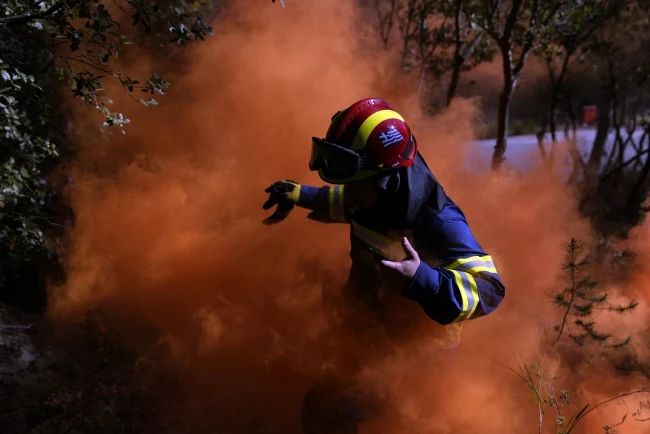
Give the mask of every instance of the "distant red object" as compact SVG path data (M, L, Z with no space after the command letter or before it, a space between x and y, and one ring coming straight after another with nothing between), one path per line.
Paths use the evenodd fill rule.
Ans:
M596 122L597 118L597 106L595 105L590 105L588 106L584 106L582 112L582 123L585 124L592 124Z

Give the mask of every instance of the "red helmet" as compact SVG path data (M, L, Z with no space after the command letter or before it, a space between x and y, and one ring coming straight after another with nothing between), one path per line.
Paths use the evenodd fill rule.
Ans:
M310 161L310 171L318 170L321 178L326 182L337 184L343 184L373 176L381 172L409 166L413 163L417 150L417 144L408 126L400 114L394 111L386 101L376 98L366 98L355 103L346 109L338 112L333 116L325 138L312 137L312 153Z

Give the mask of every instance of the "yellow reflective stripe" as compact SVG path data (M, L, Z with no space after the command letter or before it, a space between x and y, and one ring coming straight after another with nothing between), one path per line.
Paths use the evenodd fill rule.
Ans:
M453 322L468 320L474 313L479 303L478 288L473 276L467 272L453 270L449 270L454 274L456 284L459 290L462 302L461 312Z
M333 218L333 211L335 202L334 197L334 188L330 187L328 193L328 197L330 216L331 217Z
M301 188L300 184L290 181L282 181L289 184L293 186L293 188L289 193L287 197L289 200L295 203L298 203L299 201Z
M472 267L465 270L464 271L475 273L484 272L488 272L495 273L496 275L497 271L496 268L492 267L479 266L475 267Z
M336 217L336 207L335 188L331 187L330 186L328 194L329 200L329 210L330 216L333 220L337 220Z
M338 221L344 221L345 219L344 209L343 192L343 186L337 186L335 187L330 187L328 192L329 202L329 210L330 216L333 220Z
M471 291L474 301L473 306L470 311L467 315L466 320L472 319L471 318L475 311L479 303L479 297L478 290L476 282L471 274L467 273L469 274L467 276L470 283Z
M374 113L367 118L362 124L356 134L351 147L356 150L364 148L369 137L372 132L378 124L387 119L397 119L404 121L401 115L392 110L381 110Z
M468 301L467 294L464 287L461 274L459 272L452 270L452 272L455 277L456 285L459 290L461 296L462 302L461 312L458 317L454 321L454 322L458 321L464 314L467 310L468 306Z
M450 269L454 269L460 266L469 262L492 262L492 260L491 256L487 255L488 256L481 256L483 257L475 256L464 258L459 259L445 267L446 268Z
M491 256L487 255L482 257L476 256L460 259L444 267L448 269L455 269L473 274L481 272L488 272L497 274L497 271L492 260Z

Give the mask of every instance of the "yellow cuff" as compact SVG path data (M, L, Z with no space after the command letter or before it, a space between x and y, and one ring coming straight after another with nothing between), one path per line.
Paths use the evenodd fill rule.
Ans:
M287 199L297 204L300 198L300 192L301 188L300 184L298 184L294 182L288 181L283 181L294 186L293 190L287 194Z
M344 186L337 186L329 188L329 206L330 216L333 220L338 221L345 221L344 202Z

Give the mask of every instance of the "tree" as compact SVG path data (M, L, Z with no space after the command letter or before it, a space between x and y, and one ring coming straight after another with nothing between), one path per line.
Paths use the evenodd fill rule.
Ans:
M105 89L102 79L106 77L117 79L130 94L136 89L151 95L155 93L162 94L169 83L154 73L145 83L126 76L118 70L109 67L110 61L115 61L125 48L133 43L121 28L120 20L129 19L135 30L141 30L148 36L156 25L164 24L169 30L169 42L185 46L187 42L203 40L212 30L200 17L190 22L191 15L186 12L182 1L179 5L147 0L132 0L114 1L114 5L123 16L114 17L109 10L97 0L63 0L51 2L31 2L24 0L10 3L9 14L0 20L4 34L11 37L19 47L45 50L54 61L48 66L73 80L73 94L99 110L106 119L106 124L122 126L129 121L108 109L102 98ZM139 100L144 104L156 104L155 100Z
M633 311L639 304L633 300L625 305L610 304L608 294L595 292L596 284L588 273L589 264L585 245L580 241L572 238L564 247L565 257L563 268L566 274L568 286L553 297L553 303L563 311L561 323L555 327L555 331L558 333L554 343L558 342L564 335L577 345L582 347L591 342L610 347L619 347L627 345L630 341L629 336L611 344L611 334L596 331L593 315L597 311L609 311L619 313L625 313Z
M577 129L577 119L572 105L571 90L563 86L572 60L581 48L582 52L578 61L583 60L588 49L587 43L595 32L609 19L619 12L626 0L596 0L588 2L568 2L566 7L560 10L558 14L561 19L547 33L542 36L537 52L544 60L546 65L549 79L550 90L548 108L541 130L542 138L546 130L547 121L551 138L551 149L547 163L552 163L555 152L555 144L557 140L557 116L559 101L561 96L565 99L566 112L571 121L574 137ZM580 161L574 141L571 148L575 161ZM544 144L540 142L542 149Z
M453 0L453 2L447 2L443 3L443 11L454 18L453 32L451 39L451 44L453 48L453 55L448 66L443 69L451 70L451 75L447 93L446 104L450 104L456 93L460 80L461 73L472 70L481 63L492 60L495 53L495 51L490 39L485 37L485 32L473 22L467 18L465 11L470 2L467 0Z
M395 23L395 18L398 0L390 0L385 11L381 0L374 0L374 4L378 19L380 38L387 49L390 38L391 32Z
M70 222L70 213L64 206L57 191L62 187L60 180L49 179L50 170L59 164L67 151L63 145L68 133L59 88L69 82L72 94L104 115L104 125L122 128L130 121L120 113L109 109L110 99L105 81L110 79L125 89L133 99L147 105L156 104L152 94L163 94L169 83L153 72L148 80L131 78L113 66L128 53L127 47L135 44L151 49L145 41L154 39L168 51L174 46L186 46L189 42L203 40L212 30L201 18L191 18L200 5L181 1L115 0L108 6L96 0L66 0L42 1L14 0L4 3L4 16L0 18L0 123L3 147L0 151L0 274L3 280L36 276L43 267L56 262L57 238L63 226ZM215 5L206 5L202 8L209 14ZM137 90L143 97L134 97Z
M595 0L590 2L582 2L568 3L567 7L559 11L559 16L564 15L563 19L559 20L557 24L551 27L551 31L542 36L538 49L539 53L544 59L547 67L551 89L549 101L549 112L548 120L552 141L557 141L556 132L556 112L561 91L567 93L571 90L561 89L571 61L578 51L603 24L607 20L620 11L626 0ZM582 56L586 55L583 50Z
M398 24L402 45L402 67L407 71L418 68L420 86L431 73L439 76L442 68L438 63L448 44L449 35L452 31L452 24L451 17L447 14L441 13L439 2L434 0L407 0L399 3L396 9Z
M557 24L556 20L564 4L569 2L558 0L514 0L506 2L502 0L471 1L466 7L466 14L469 21L482 28L496 43L502 57L503 85L499 100L497 137L492 162L492 170L498 170L504 161L507 144L508 125L510 105L518 82L529 54L535 50L539 44L541 38L552 26Z
M491 60L494 53L494 49L488 38L484 38L484 31L466 19L464 10L469 0L390 0L385 6L380 0L375 0L375 8L378 16L380 37L387 47L391 31L396 22L400 33L402 48L402 67L406 70L419 69L419 79L421 84L429 77L438 82L449 74L449 80L445 94L445 105L449 105L456 94L460 81L461 74L474 68L480 63Z
M603 230L614 230L623 234L632 225L636 224L643 215L650 171L650 162L647 157L650 144L650 119L649 115L650 89L650 55L650 1L629 1L599 27L591 36L585 45L587 49L584 62L591 77L596 80L594 92L598 105L598 123L596 135L587 158L578 162L582 169L582 178L575 175L576 184L581 187L581 210L586 214L595 218Z

